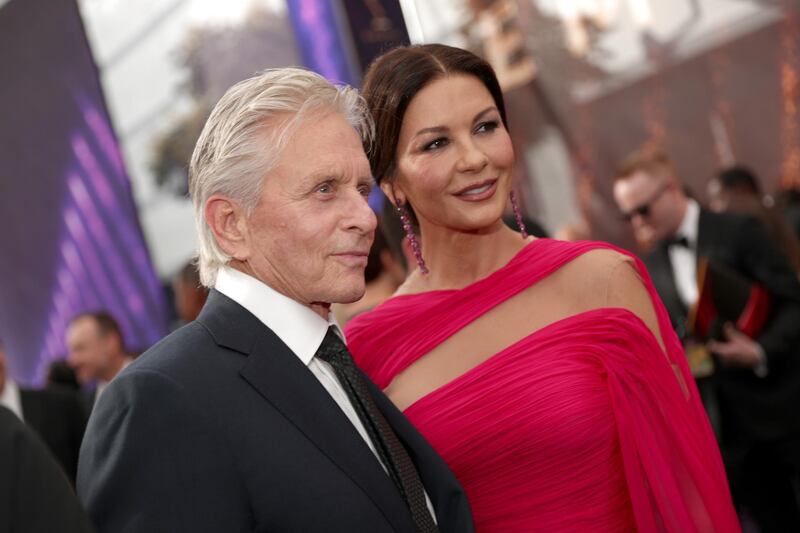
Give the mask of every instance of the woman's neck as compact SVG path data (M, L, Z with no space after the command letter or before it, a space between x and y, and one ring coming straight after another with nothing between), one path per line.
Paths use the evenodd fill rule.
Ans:
M361 300L357 301L366 309L370 309L381 303L392 295L396 291L398 284L387 271L383 271L376 279L366 285L365 289L365 293Z
M429 271L428 275L422 275L417 269L411 276L400 292L408 293L447 289L459 289L489 275L509 262L531 239L523 240L519 233L513 231L500 221L492 227L479 233L463 233L444 228L428 228L421 238L422 254Z

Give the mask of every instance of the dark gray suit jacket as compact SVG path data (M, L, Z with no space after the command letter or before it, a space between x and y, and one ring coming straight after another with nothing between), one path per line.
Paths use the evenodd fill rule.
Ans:
M406 505L368 446L317 379L273 332L237 303L213 290L198 320L173 333L137 359L107 387L93 411L81 451L77 489L100 533L215 532L414 532L414 527ZM373 387L375 400L409 452L429 493L442 532L469 532L474 529L464 493L448 467L385 396Z

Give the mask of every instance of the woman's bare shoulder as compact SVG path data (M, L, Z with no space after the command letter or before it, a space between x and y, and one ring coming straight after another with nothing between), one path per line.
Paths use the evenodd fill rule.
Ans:
M610 247L597 247L583 253L560 267L553 277L560 287L560 292L566 296L568 295L581 301L586 305L603 306L608 292L608 288L614 278L626 272L635 272L634 260L628 255Z

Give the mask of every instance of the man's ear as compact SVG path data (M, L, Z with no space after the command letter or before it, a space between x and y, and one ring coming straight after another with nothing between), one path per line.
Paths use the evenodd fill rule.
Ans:
M123 344L120 335L112 332L106 332L103 340L105 343L106 353L118 353L122 352L123 348Z
M246 260L250 253L247 235L247 223L245 211L239 204L224 196L216 194L210 197L205 206L204 214L206 222L210 228L219 246L232 257L238 260Z

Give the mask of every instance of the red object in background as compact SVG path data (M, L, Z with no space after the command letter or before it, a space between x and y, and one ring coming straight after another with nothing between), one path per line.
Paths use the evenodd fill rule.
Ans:
M710 339L724 340L723 327L725 323L732 323L742 332L753 339L759 335L768 317L771 306L770 296L762 286L751 281L726 265L706 258L701 258L698 267L698 280L699 298L689 317L689 330L695 338L704 341Z

